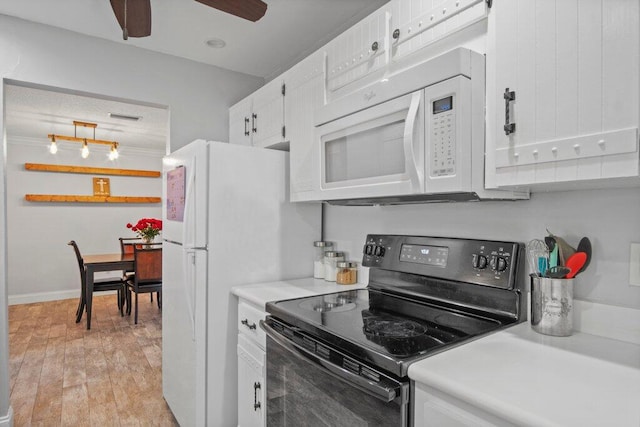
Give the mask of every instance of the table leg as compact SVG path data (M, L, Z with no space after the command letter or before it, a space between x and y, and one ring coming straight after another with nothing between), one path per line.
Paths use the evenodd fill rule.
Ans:
M86 311L87 315L87 330L90 330L91 325L92 305L92 299L94 280L94 272L92 268L88 267L86 269L86 277L85 282L86 286L85 293Z

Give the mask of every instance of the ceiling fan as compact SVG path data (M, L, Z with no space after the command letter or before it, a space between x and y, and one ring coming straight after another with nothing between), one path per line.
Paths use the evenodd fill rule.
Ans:
M117 20L120 26L123 30L123 39L126 40L130 37L148 37L151 33L151 7L150 0L110 0L111 5ZM263 17L267 9L267 4L260 0L195 0L205 5L239 17L254 22Z

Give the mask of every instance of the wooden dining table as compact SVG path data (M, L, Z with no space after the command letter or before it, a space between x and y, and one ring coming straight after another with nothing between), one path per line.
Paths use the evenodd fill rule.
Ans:
M83 258L85 269L85 290L87 322L87 329L89 330L91 326L92 301L94 282L94 276L96 272L105 271L114 271L118 270L125 271L134 271L134 253L125 254L117 253L104 254L86 255Z

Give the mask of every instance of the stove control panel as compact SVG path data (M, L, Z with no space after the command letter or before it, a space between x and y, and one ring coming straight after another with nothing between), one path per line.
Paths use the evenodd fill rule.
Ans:
M515 242L487 241L483 240L416 236L389 235L368 235L363 250L363 266L426 276L455 281L460 281L512 290L515 283L519 257L523 246Z

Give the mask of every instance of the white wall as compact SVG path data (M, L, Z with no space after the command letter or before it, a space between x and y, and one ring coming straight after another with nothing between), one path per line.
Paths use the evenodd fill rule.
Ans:
M115 162L109 161L104 153L97 153L97 146L87 159L81 159L77 146L67 147L60 143L58 153L54 155L48 152L46 141L17 140L8 135L6 175L7 183L7 229L8 257L7 275L9 304L25 303L76 297L79 293L80 279L75 256L71 247L66 244L71 240L76 240L83 254L120 252L118 237L135 237L134 233L125 227L127 222L134 222L143 217L161 218L161 204L137 204L43 203L29 202L24 199L25 194L59 194L92 195L92 177L97 176L109 178L111 194L115 196L151 196L160 197L162 192L162 179L156 178L43 172L25 170L24 162L101 167L112 167L161 171L164 150L144 151L121 150L121 157Z
M589 268L577 277L574 297L579 299L631 308L640 309L640 286L629 286L629 248L631 242L640 242L640 192L638 188L570 191L566 192L534 193L529 201L447 203L404 206L374 207L351 207L329 206L325 207L325 239L336 242L339 249L347 251L350 259L361 262L363 247L367 233L409 234L431 236L445 236L526 242L534 238L543 238L546 234L546 228L563 237L575 247L582 236L588 236L592 242L594 254Z
M154 104L169 107L171 148L175 149L197 138L226 140L228 136L228 108L263 84L263 79L245 75L198 63L121 44L83 36L79 34L0 15L0 79L21 81ZM0 161L0 367L0 426L6 424L10 419L8 364L6 223L5 182L6 143L4 134L4 91L0 84L0 97L3 101L0 111L0 127L3 131L3 140Z

